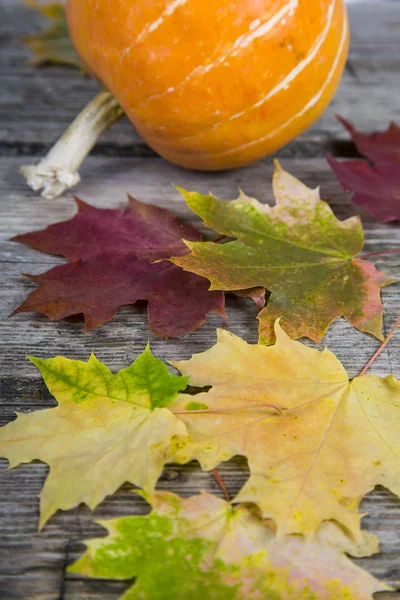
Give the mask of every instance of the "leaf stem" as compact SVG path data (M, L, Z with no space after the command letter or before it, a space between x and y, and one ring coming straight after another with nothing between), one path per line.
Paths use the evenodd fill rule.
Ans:
M243 406L228 407L222 408L203 409L195 410L189 410L171 411L173 414L178 415L202 414L213 413L228 412L240 410L271 408L275 410L280 414L283 414L286 408L276 404L270 403L272 404L259 404Z
M385 255L396 254L400 253L400 250L386 250L388 251L383 251L370 253L362 255L358 258L363 259L376 256Z
M218 243L223 240L227 238L227 236L225 235L221 235L214 240L213 241L214 243Z
M388 343L391 338L400 324L400 314L399 316L395 322L395 323L391 330L385 339L377 350L364 367L359 374L359 376L361 376L365 374L365 373L373 363Z
M36 164L22 166L20 172L27 180L28 185L36 191L43 189L42 196L48 199L53 199L59 196L66 190L76 185L80 180L78 169L97 141L101 134L123 115L124 111L111 93L104 88L83 110L72 123L60 139L51 149L47 155Z
M223 479L215 467L213 470L212 468L212 472L219 486L223 492L226 500L230 503L231 499L227 488L223 480Z

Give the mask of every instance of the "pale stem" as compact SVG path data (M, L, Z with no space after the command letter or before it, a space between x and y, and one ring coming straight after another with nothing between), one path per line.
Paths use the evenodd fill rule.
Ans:
M225 235L221 235L214 240L213 241L214 243L218 243L228 237Z
M400 315L395 322L395 323L391 330L385 339L377 350L362 370L359 375L360 376L364 375L365 373L373 363L388 343L391 338L400 324Z
M400 250L385 250L387 251L382 251L365 254L358 257L358 258L363 259L376 256L385 255L396 254L400 253Z
M36 164L22 166L20 171L27 180L28 185L36 191L43 190L41 195L48 199L53 199L59 196L66 190L76 185L80 180L78 169L97 141L101 134L123 115L124 111L111 93L104 89L88 104L72 123L60 139L51 149L47 155Z
M254 409L263 409L267 408L276 410L281 415L288 409L272 403L267 404L258 404L243 406L239 406L219 408L208 409L188 410L184 410L172 411L174 415L188 414L186 415L196 414L200 414L215 413L236 411Z
M229 493L225 483L223 479L216 468L215 468L211 470L219 486L223 492L226 500L229 504L231 501L230 495Z

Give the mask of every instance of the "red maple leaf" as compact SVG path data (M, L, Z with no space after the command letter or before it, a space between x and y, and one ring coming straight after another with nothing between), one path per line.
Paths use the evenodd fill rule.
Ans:
M208 292L209 282L204 278L187 272L163 259L185 254L189 251L182 238L199 242L203 236L190 225L181 223L169 210L152 205L141 203L129 196L129 203L125 210L99 209L75 198L79 210L71 220L54 224L43 230L17 236L12 239L47 253L63 255L70 262L56 267L41 275L27 275L39 285L15 311L13 315L23 312L39 312L56 321L72 315L84 314L86 332L113 318L118 307L134 303L138 300L148 300L148 313L150 329L161 337L178 336L196 329L203 323L208 313L215 313L225 316L223 292Z
M371 162L360 160L354 160L343 162L339 162L331 157L327 159L330 165L340 182L344 190L353 192L353 201L376 219L385 222L400 219L400 127L392 123L385 132L376 132L368 135L360 133L349 122L338 116L340 121L349 132L359 152L367 157Z

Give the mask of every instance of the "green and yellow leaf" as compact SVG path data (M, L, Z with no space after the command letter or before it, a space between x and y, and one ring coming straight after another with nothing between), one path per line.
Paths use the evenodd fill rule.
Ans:
M262 521L255 510L246 505L234 506L214 496L206 494L184 499L169 493L158 493L148 499L154 509L149 515L125 517L99 523L108 530L108 536L86 542L88 549L84 556L69 568L70 572L100 578L136 581L120 600L336 600L372 600L373 593L387 588L351 562L339 549L332 546L322 529L317 540L309 542L298 536L288 536L284 539L277 539L270 522ZM337 527L335 537L339 541L344 535Z
M24 41L34 55L31 61L34 64L54 63L72 66L78 69L83 69L82 64L74 49L69 35L64 4L55 2L45 4L32 0L25 0L27 5L38 12L53 22L50 27L36 34L25 36Z
M152 492L165 464L171 460L171 437L186 434L185 425L166 408L187 385L187 378L170 374L166 365L152 355L148 346L143 354L129 367L114 374L92 355L87 363L60 357L50 359L30 358L40 371L47 386L58 402L58 407L19 415L15 421L0 429L0 455L8 458L10 467L38 459L50 465L50 471L40 496L41 515L40 528L59 509L67 510L83 502L93 509L109 494L113 494L125 481Z
M204 219L205 224L219 232L237 240L223 244L207 242L186 242L192 253L172 259L174 263L211 281L211 290L240 290L260 286L272 292L266 306L259 314L261 342L267 344L274 342L274 321L281 317L282 328L293 338L305 336L320 342L330 323L338 317L345 317L354 327L382 339L382 317L383 309L380 298L380 288L394 281L375 269L371 263L355 257L363 248L363 229L358 216L339 222L327 203L320 199L319 190L312 190L277 166L274 176L273 184L276 206L271 208L242 193L236 201L225 202L211 195L207 196L181 190L189 207Z

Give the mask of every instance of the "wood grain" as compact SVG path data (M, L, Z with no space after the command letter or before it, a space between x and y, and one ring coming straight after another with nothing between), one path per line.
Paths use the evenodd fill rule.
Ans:
M256 308L250 300L227 296L230 325L214 315L197 332L177 340L160 340L149 332L143 304L119 310L115 320L86 335L80 319L52 323L43 316L28 313L9 320L8 316L34 286L22 273L40 273L64 261L7 241L15 234L45 227L50 223L71 217L75 210L72 199L65 197L53 203L42 199L29 190L18 173L19 167L49 146L96 91L96 84L70 69L33 69L25 65L28 55L19 42L20 36L38 28L42 21L28 9L14 0L0 0L0 73L3 85L0 95L0 251L1 274L0 299L0 426L15 418L15 411L31 411L56 404L32 364L25 359L28 354L44 357L60 354L84 361L92 351L114 371L131 364L149 338L154 353L161 359L184 359L213 345L217 326L227 327L250 342L257 341ZM41 534L37 534L38 496L48 469L39 462L8 471L4 459L0 464L0 600L116 600L129 585L125 583L90 580L66 574L66 567L82 552L82 540L103 533L93 520L147 512L146 504L125 485L93 513L85 506L54 516ZM353 36L349 65L336 98L320 122L281 152L283 166L311 186L321 185L322 197L327 198L338 217L343 219L357 212L321 157L325 147L341 156L355 153L344 132L331 115L336 111L366 130L385 127L390 119L400 120L398 93L400 86L400 1L386 1L351 5L350 9ZM87 201L100 207L124 207L126 191L142 200L171 208L179 217L204 229L195 215L191 214L172 183L203 192L211 191L224 198L235 198L239 186L263 202L273 203L271 184L272 165L269 159L237 171L209 174L185 171L154 157L135 135L127 122L121 122L106 134L82 169L82 182L75 191ZM366 529L377 534L381 541L381 553L358 562L377 577L400 589L400 500L381 487L367 495L361 510L369 514L362 520ZM356 376L380 343L354 329L341 319L329 329L324 342L344 364L351 377ZM221 494L213 478L194 463L181 467L166 467L158 488L188 496L202 489ZM400 224L379 224L364 215L365 253L399 248ZM370 371L380 376L400 372L400 333L396 334ZM232 496L239 490L248 476L246 461L238 457L219 468ZM382 290L385 334L390 330L400 310L400 285L392 285ZM400 277L400 255L394 254L372 258L377 267L393 277ZM400 600L400 594L379 595L379 600Z
M28 354L45 357L61 354L84 361L92 351L113 370L125 367L141 352L148 338L156 355L163 359L180 359L204 350L215 342L215 326L227 326L220 317L211 317L203 327L187 337L176 340L160 340L148 331L144 307L126 307L120 310L115 320L88 334L83 334L81 320L52 322L40 315L30 314L7 319L8 315L34 286L21 272L39 273L63 261L6 240L13 235L38 228L71 216L75 210L73 199L66 197L52 203L41 199L27 189L17 173L23 159L2 158L0 162L0 186L3 191L0 220L0 253L5 279L0 291L1 300L2 334L0 342L2 384L0 425L14 418L14 411L25 411L52 406L54 402L33 366L24 358ZM78 556L82 539L101 533L86 506L54 517L39 537L34 531L38 516L38 495L47 471L46 465L25 465L12 471L0 470L0 486L4 490L0 502L0 559L3 575L0 579L0 597L9 600L16 598L57 598L101 600L115 598L125 589L125 584L92 582L65 574L65 567ZM225 198L235 197L239 186L263 202L273 203L271 185L272 165L259 163L238 171L208 174L184 171L160 159L132 159L93 157L86 162L77 194L99 207L123 207L127 190L140 200L170 207L179 217L204 229L196 216L191 213L171 182L204 192L210 190ZM400 534L399 529L400 501L386 490L377 489L365 499L362 510L369 513L364 522L366 528L378 534L382 544L381 554L359 562L378 577L395 586L400 586ZM347 195L343 193L324 160L286 159L282 165L312 187L320 184L323 197L328 199L338 218L346 218L356 212ZM358 373L379 344L376 340L353 329L341 319L331 327L324 342L343 362L351 377ZM165 471L159 487L189 496L200 489L219 491L211 475L202 473L194 463L185 467L170 466ZM257 339L256 311L251 301L228 296L229 329L252 343ZM365 216L365 253L399 247L400 231L398 225L377 223ZM94 514L98 518L146 511L144 502L132 494L129 486L124 486L120 491L101 505ZM400 338L397 334L370 371L380 376L399 370ZM247 477L246 462L238 458L221 466L221 472L232 494L237 492ZM400 294L400 285L392 285L383 290L385 332L389 331L398 313ZM394 278L400 274L400 254L375 257L375 264Z

